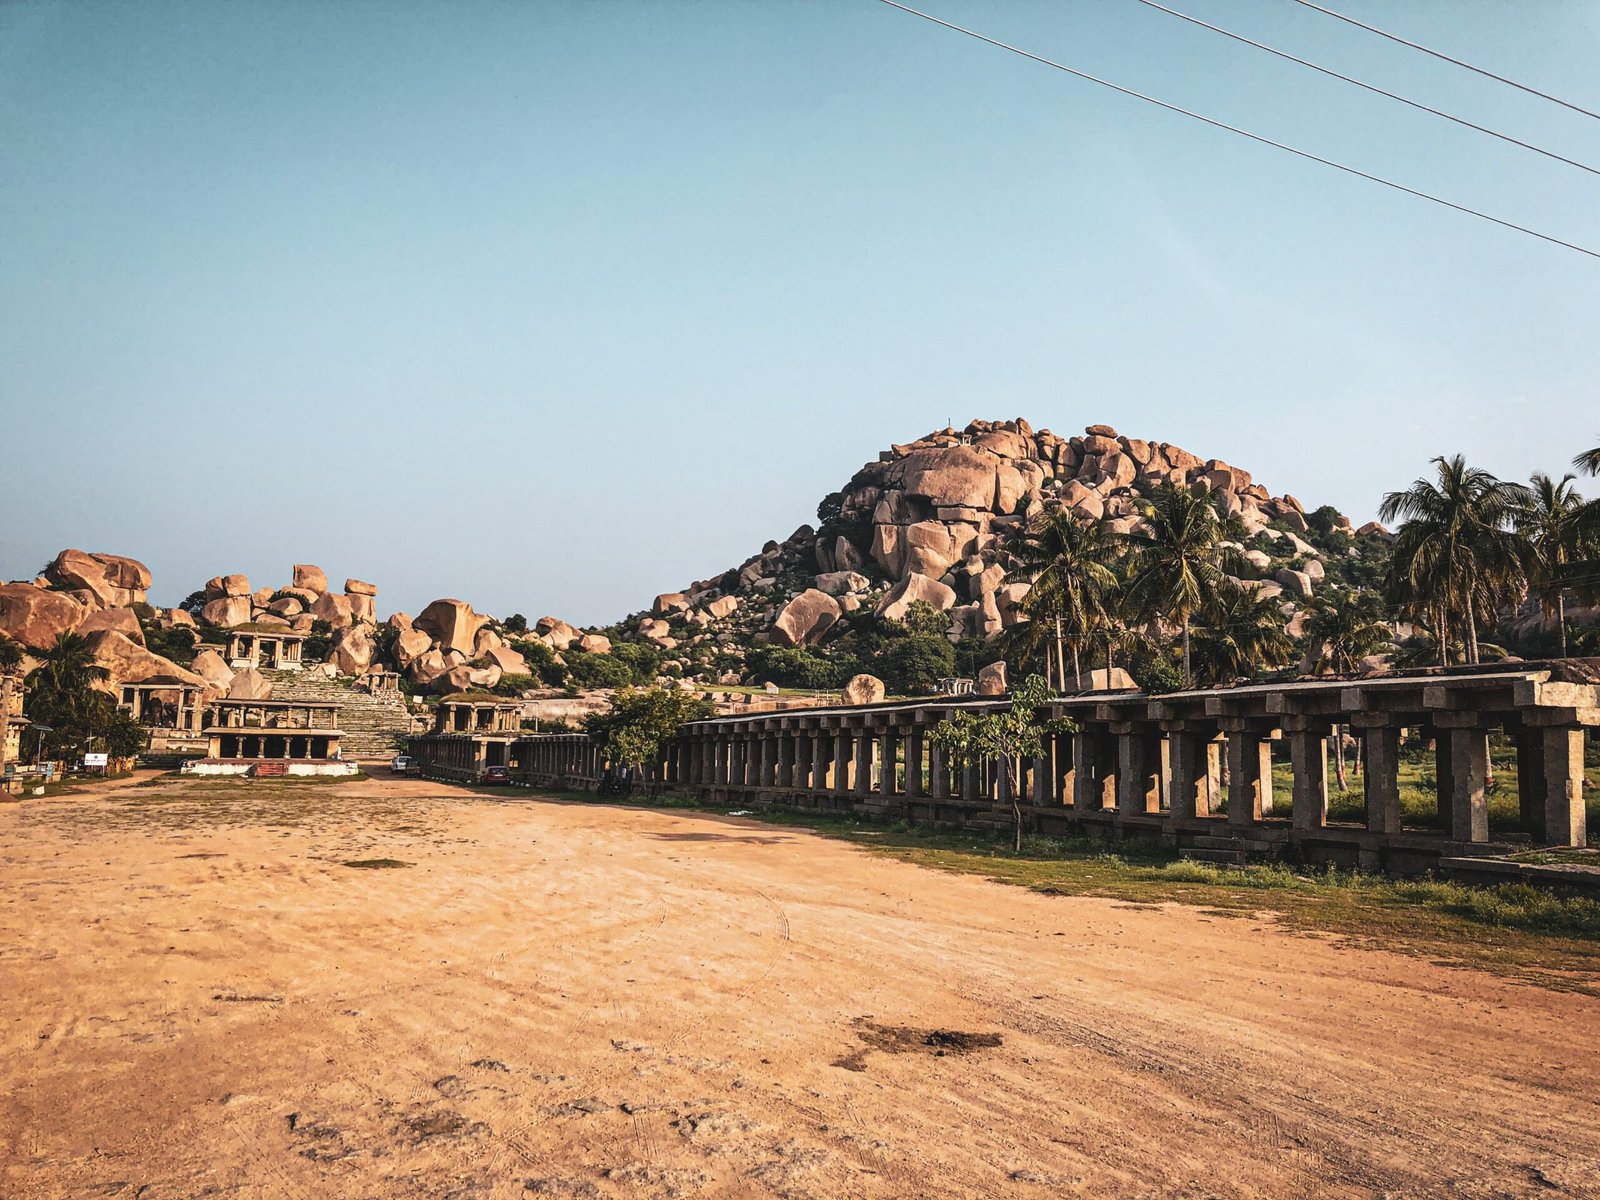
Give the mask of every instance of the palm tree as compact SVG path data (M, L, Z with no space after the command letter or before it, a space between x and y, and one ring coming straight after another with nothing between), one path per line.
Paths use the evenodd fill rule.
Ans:
M1082 676L1080 652L1108 619L1108 603L1118 580L1109 565L1116 552L1116 538L1100 521L1080 519L1070 509L1055 507L1043 510L1030 521L1023 536L1011 548L1018 566L1005 577L1007 583L1028 582L1032 587L1020 605L1035 623L1054 620L1057 682L1064 691L1066 677L1063 644L1071 646L1074 676Z
M1532 475L1527 505L1515 517L1516 530L1525 540L1524 550L1532 590L1538 595L1545 613L1557 617L1560 654L1564 659L1568 653L1565 611L1565 584L1566 568L1584 555L1587 548L1578 516L1583 507L1583 500L1571 486L1574 476L1567 474L1558 482L1541 473Z
M1452 627L1461 627L1468 662L1479 662L1478 619L1492 619L1500 605L1517 594L1526 577L1521 544L1507 526L1527 504L1528 489L1501 481L1485 470L1468 467L1461 455L1430 460L1437 466L1437 482L1418 478L1407 491L1387 493L1378 513L1383 521L1403 520L1394 544L1394 556L1387 585L1392 599L1418 613L1439 633L1440 663L1446 665Z
M1221 565L1223 541L1234 531L1204 487L1181 488L1166 482L1152 491L1145 506L1143 526L1124 536L1136 552L1129 588L1130 599L1148 614L1177 620L1182 630L1184 685L1192 685L1191 623L1196 613L1219 593L1226 577Z
M73 633L62 633L41 656L41 664L29 678L25 703L28 716L53 728L51 743L62 749L69 749L102 732L115 711L110 697L96 686L109 680L110 672L97 663L86 639Z
M1199 611L1193 633L1193 646L1198 678L1210 683L1224 683L1253 676L1260 670L1284 667L1293 660L1295 645L1285 628L1286 619L1274 598L1262 594L1258 589L1227 581Z
M1573 465L1585 473L1591 475L1600 475L1600 447L1595 447L1581 453L1573 461Z
M1334 674L1352 673L1360 660L1389 648L1393 642L1393 630L1383 618L1375 594L1360 591L1323 593L1310 604L1305 628L1307 643L1313 649L1312 659L1320 666L1323 659Z

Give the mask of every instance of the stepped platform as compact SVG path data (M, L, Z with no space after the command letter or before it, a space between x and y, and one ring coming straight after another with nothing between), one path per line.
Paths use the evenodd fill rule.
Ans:
M339 724L343 735L342 748L346 757L360 760L387 759L401 748L411 729L411 720L404 699L398 696L375 696L351 686L343 679L328 680L313 672L263 670L262 675L271 682L273 699L336 703L340 710Z

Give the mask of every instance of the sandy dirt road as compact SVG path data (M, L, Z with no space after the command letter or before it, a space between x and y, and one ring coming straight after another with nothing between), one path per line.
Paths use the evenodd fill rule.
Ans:
M168 783L3 807L0 831L0 1196L22 1197L785 1197L1538 1197L1600 1195L1600 1002L1188 909L1050 896L891 862L809 834L735 819L480 796L418 781L373 780L342 785ZM360 868L342 864L372 858L412 865Z

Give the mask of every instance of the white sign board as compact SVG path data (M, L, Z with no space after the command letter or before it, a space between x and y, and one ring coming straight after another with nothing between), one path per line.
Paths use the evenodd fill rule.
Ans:
M97 767L104 768L108 766L108 754L104 752L90 752L84 754L83 759L85 768Z

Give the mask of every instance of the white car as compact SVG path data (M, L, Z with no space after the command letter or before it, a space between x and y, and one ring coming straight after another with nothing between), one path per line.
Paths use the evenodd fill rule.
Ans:
M408 755L402 754L394 757L390 763L391 774L413 774L418 773L418 765L416 759Z

